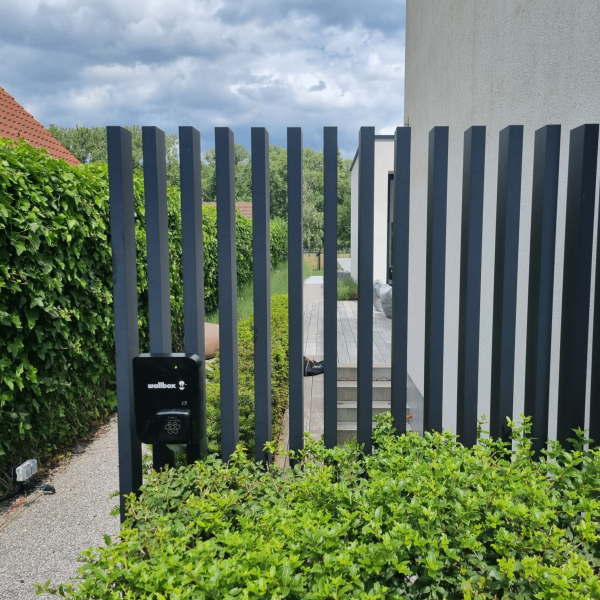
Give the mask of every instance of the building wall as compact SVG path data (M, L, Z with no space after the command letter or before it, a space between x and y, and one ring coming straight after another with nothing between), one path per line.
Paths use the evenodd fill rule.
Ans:
M374 279L387 282L387 238L388 216L388 175L393 169L394 147L393 136L385 135L377 135L375 141L375 172L374 205ZM356 155L351 172L351 275L356 281L358 277L358 172L360 158Z
M556 255L552 363L550 436L555 437L564 238L567 162L570 130L582 124L600 122L600 0L580 0L568 3L563 0L407 0L406 39L405 115L412 129L409 333L409 374L422 392L423 386L425 264L428 131L437 124L450 127L447 229L444 394L444 428L456 428L456 403L463 133L471 125L487 125L480 346L479 414L489 414L496 191L499 131L510 124L524 125L524 142L520 232L514 417L524 411L525 343L534 131L547 124L562 124Z

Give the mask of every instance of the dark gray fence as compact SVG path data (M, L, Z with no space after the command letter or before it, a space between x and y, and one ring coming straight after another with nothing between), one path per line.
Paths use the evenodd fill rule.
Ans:
M565 444L575 427L584 427L598 136L598 125L584 125L570 132L560 355L558 437ZM122 495L137 491L142 481L140 445L133 430L132 359L139 353L131 134L121 127L108 127L119 437L120 489ZM526 369L526 413L532 416L537 453L546 445L549 407L550 355L560 136L560 125L541 128L535 136ZM519 216L520 212L523 126L509 126L500 133L498 172L492 356L491 434L505 439L509 434L505 416L512 416L513 403ZM483 200L486 136L485 127L471 127L464 135L462 227L458 358L457 431L465 445L475 445L477 425ZM229 459L239 439L236 288L234 135L228 128L215 128L221 372L221 440L223 460ZM442 430L448 144L448 127L434 127L429 138L424 406L424 430ZM270 348L269 183L269 137L265 128L252 128L252 146L255 356L262 373L256 380L256 459L268 461L272 458L262 449L272 436ZM371 449L373 390L373 311L372 307L374 212L375 130L364 126L359 132L358 235L358 327L357 344L358 414L357 437L368 453ZM303 352L303 145L301 128L288 128L289 359L289 449L303 448L304 419ZM164 133L153 127L143 127L143 139L149 290L150 352L171 352ZM406 432L410 159L411 129L396 129L392 201L395 229L392 251L394 279L392 334L392 414L397 434ZM180 127L185 339L185 352L204 355L204 314L200 134L191 127ZM324 391L324 443L331 448L337 441L337 127L324 128ZM600 440L600 260L597 254L592 357L591 406L591 437ZM189 462L206 453L206 405L202 397L203 443L187 449ZM154 468L172 464L173 456L165 445L154 446Z

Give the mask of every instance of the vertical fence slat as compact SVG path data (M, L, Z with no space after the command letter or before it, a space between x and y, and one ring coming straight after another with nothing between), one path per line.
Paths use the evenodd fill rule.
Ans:
M227 461L235 450L239 440L238 357L236 237L235 208L235 182L234 137L233 132L227 127L215 127L217 217L219 325L221 413L221 452L223 460Z
M189 444L187 450L187 457L189 464L207 453L206 424L205 342L204 320L205 316L204 294L202 188L201 173L201 141L200 134L194 127L182 126L179 130L179 140L181 192L182 243L184 318L184 333L185 353L197 354L201 358L200 387L201 394L199 411L200 417L200 444Z
M567 439L573 437L573 428L584 428L587 366L593 235L599 128L598 124L587 124L571 130L567 190L567 210L566 217L561 328L559 379L557 439L567 447L571 446Z
M535 133L529 271L527 332L525 387L525 414L532 417L532 428L533 448L538 458L542 449L546 447L548 433L552 324L557 206L561 128L557 125L549 125L538 129Z
M600 447L600 240L600 234L599 234L596 247L596 260L594 296L594 307L593 316L594 320L592 334L593 338L592 345L591 380L590 407L590 422L589 437L594 441L589 445L592 447ZM597 231L600 231L600 190L598 196L597 227Z
M324 329L324 357L326 368L324 374L324 442L327 447L334 447L337 443L337 200L337 182L338 158L337 127L324 127L324 134L324 313L323 317Z
M429 134L428 177L428 205L426 274L425 329L424 394L424 431L442 431L443 399L444 318L445 289L446 222L447 204L448 152L449 127L434 127Z
M169 263L167 195L165 133L156 127L142 127L145 204L148 287L149 324L150 353L168 353L172 352ZM155 443L153 447L153 469L158 470L168 465L174 466L174 454L165 444Z
M473 447L476 443L477 437L480 313L483 213L486 129L482 126L473 126L464 133L463 179L460 276L459 330L457 392L457 433L465 446Z
M492 436L508 440L511 433L505 417L513 417L517 284L522 164L523 126L509 126L500 131L497 198L493 317L491 386L490 411L490 432Z
M392 303L392 357L391 412L394 423L396 434L400 435L406 432L407 394L407 355L408 333L408 290L409 244L410 188L411 127L398 127L395 132L394 151L393 220L394 227L392 253L393 287Z
M270 199L269 176L269 136L266 128L252 127L251 132L252 170L253 269L254 309L254 355L256 364L261 365L261 375L255 378L255 459L267 462L271 460L271 456L263 450L265 443L272 440L271 360L270 251Z
M373 351L373 285L374 217L374 178L375 156L375 127L361 127L359 135L358 213L359 224L358 233L358 309L357 342L357 439L359 444L364 444L364 453L372 453L372 441Z
M115 332L117 409L119 414L118 427L120 514L121 523L125 520L125 496L138 491L142 483L142 468L141 445L135 433L135 412L133 398L132 361L139 353L137 278L132 149L131 132L121 127L109 126L107 130L112 258L113 276L113 297Z
M303 139L301 127L288 127L287 132L288 201L288 287L289 309L289 450L297 451L303 448L304 417L303 346Z

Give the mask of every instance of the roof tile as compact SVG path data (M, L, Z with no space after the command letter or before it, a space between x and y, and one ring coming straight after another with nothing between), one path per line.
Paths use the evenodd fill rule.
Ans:
M71 165L77 165L81 162L69 151L27 111L11 96L0 86L0 137L15 139L23 138L34 146L46 148L51 156L55 158L62 158Z
M245 217L252 219L252 202L236 202L235 205L236 210L242 214ZM208 204L216 207L216 202L207 202L203 204Z

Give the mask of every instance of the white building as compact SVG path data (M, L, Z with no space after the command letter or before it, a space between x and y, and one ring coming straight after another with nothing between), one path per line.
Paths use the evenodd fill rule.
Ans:
M549 435L555 438L563 263L567 163L570 130L582 124L600 122L600 0L582 0L566 3L562 0L444 0L407 0L405 100L404 122L412 127L409 334L408 372L422 393L424 374L424 331L428 132L436 125L450 126L447 222L443 427L453 430L456 426L457 367L463 142L464 131L474 124L487 126L480 345L479 414L489 414L497 175L499 131L510 124L524 125L524 137L520 233L514 416L518 416L524 408L525 355L534 130L548 124L562 124L555 273L550 424ZM393 143L377 144L386 151L376 149L376 233L387 216L387 201L383 192L392 163ZM375 233L375 277L385 281L387 253L386 240ZM356 253L356 166L352 173L353 258ZM588 356L588 409L590 360Z
M387 283L389 203L389 177L393 170L394 148L394 135L375 135L375 179L374 202L374 278ZM358 275L358 175L360 158L357 151L351 167L351 277L357 281Z

